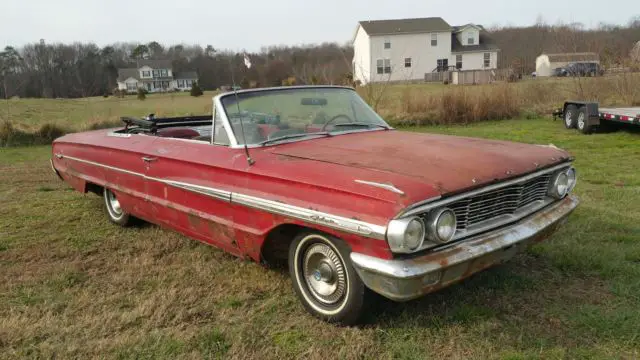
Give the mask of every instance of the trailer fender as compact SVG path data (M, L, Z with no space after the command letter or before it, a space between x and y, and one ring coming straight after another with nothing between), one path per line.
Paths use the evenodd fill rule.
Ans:
M575 101L566 101L563 108L566 112L566 108L570 105L576 105L579 109L583 107L586 108L587 114L587 119L586 123L590 126L599 126L600 124L599 103L595 102Z

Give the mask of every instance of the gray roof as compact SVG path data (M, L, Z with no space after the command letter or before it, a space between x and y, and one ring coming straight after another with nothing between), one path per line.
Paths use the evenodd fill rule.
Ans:
M129 78L133 78L139 80L140 80L139 76L139 72L137 68L120 68L122 69L118 69L118 76L117 81L122 82Z
M172 67L172 61L170 60L158 60L140 59L142 60L137 60L137 64L138 68L145 66L149 66L153 69L171 69Z
M599 56L597 53L589 52L584 52L580 53L566 53L546 54L542 54L548 56L550 62L564 62L587 61L599 61Z
M174 73L174 78L177 79L196 80L198 79L198 76L196 72L176 72L178 73Z
M424 33L442 31L451 31L451 26L440 17L432 17L430 18L394 19L388 20L378 20L360 21L359 23L368 35L384 35L414 33Z
M463 28L468 25L460 26L453 27L452 40L452 53L461 52L466 52L487 51L489 50L494 51L498 51L499 49L487 31L480 25L475 25L482 29L479 33L479 44L473 45L463 45L458 39L455 32Z

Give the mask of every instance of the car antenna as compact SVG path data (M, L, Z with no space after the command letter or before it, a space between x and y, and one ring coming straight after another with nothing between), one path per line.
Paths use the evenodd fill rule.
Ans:
M233 65L233 61L230 62L231 72L232 84L238 112L240 119L240 124L243 142L244 142L244 148L246 156L247 161L250 166L256 162L250 156L244 131L243 122L243 117L241 112L235 79ZM244 55L244 63L247 68L251 68L251 63L249 58L245 52Z

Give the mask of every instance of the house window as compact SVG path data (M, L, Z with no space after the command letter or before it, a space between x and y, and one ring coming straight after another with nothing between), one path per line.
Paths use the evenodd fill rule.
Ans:
M489 53L484 53L484 67L487 68L491 66L491 54Z
M437 62L437 71L440 72L447 71L448 69L448 59L438 59Z
M166 69L162 69L161 71L160 69L161 76L165 77L168 76L168 70Z
M193 80L185 80L185 83L186 87L190 88L191 87L192 87Z
M456 55L456 69L462 69L463 65L462 62L462 55Z
M391 44L390 40L386 39L388 40L385 40L384 45L384 49L389 49L391 48Z
M180 88L184 88L185 86L185 81L183 80L178 80L178 87Z
M142 71L142 77L143 77L147 78L151 76L150 71Z
M158 71L160 70L153 70L152 73L153 73L153 77L159 77L160 72Z
M404 62L405 66L405 68L410 68L412 65L412 59L410 58L405 58Z
M126 83L127 90L130 91L136 91L137 89L137 83Z
M435 33L433 34L431 34L431 46L437 46L438 44L437 38L437 34Z
M377 74L390 74L391 72L391 66L390 59L378 59L376 64L377 70Z
M467 35L467 44L470 45L474 45L475 42L475 38L473 32L469 32Z

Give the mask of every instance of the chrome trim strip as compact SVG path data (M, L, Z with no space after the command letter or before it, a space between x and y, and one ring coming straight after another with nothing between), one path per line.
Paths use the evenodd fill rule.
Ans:
M139 173L119 168L103 164L92 161L82 159L62 154L56 154L57 157L62 158L73 160L79 162L96 166L105 168L119 172L124 173L135 176L144 177L146 175Z
M405 192L399 189L392 184L389 184L374 182L362 180L353 180L357 183L368 185L384 189L404 196Z
M514 179L479 188L475 190L450 197L437 201L439 198L428 199L410 206L394 217L394 219L411 216L425 212L435 207L441 206L460 200L505 187L527 181L533 178L544 174L553 172L571 166L571 162L570 161L545 169Z
M186 190L192 192L212 197L223 201L230 202L231 200L231 192L213 188L181 182L145 176L145 178L151 180L163 183L168 185Z
M281 215L293 218L339 230L380 240L385 240L386 230L386 226L377 225L326 213L312 210L280 202L204 186L147 176L143 174L99 163L70 156L62 155L65 158L76 161L136 176L153 181L163 183L168 185L228 202L266 211L272 213Z
M232 193L231 202L281 215L295 218L320 225L381 240L385 240L386 227L367 223L321 212L266 199L251 196L237 193Z

